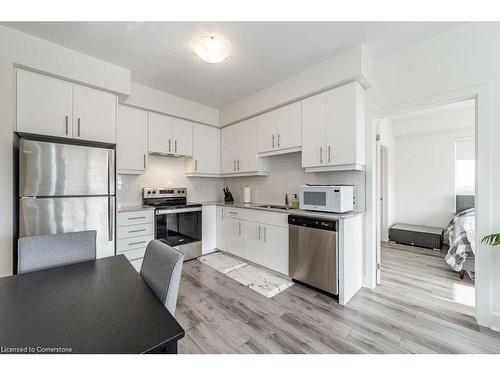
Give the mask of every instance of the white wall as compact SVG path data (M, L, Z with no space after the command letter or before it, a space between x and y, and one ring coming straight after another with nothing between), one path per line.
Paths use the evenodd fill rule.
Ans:
M270 157L269 162L270 176L246 177L238 177L224 178L223 181L224 186L228 186L232 192L236 201L243 201L243 189L246 185L252 188L252 202L257 203L264 203L284 205L284 200L285 194L289 194L290 202L294 193L298 193L298 187L307 183L312 184L354 184L355 210L364 210L365 204L365 171L348 171L313 173L306 173L301 166L301 153L292 153Z
M459 129L428 133L409 135L396 138L395 146L396 154L396 193L395 197L396 217L396 222L445 228L449 221L454 216L455 208L455 139L474 136L475 130L471 128Z
M395 112L432 102L463 95L479 95L479 105L477 137L477 164L478 168L476 232L479 239L490 232L500 230L500 212L489 207L500 207L500 148L494 146L500 139L500 108L497 104L500 100L500 50L498 46L500 39L500 23L483 23L481 24L470 24L418 43L373 61L376 83L368 92L368 104L371 116L380 116L384 117ZM480 324L500 329L500 251L476 242L477 247L476 256L476 298L477 318ZM367 152L368 156L367 177L367 228L366 281L365 285L374 284L375 276L375 211L376 197L374 191L375 182L374 169L375 151L373 147L374 129L367 131Z
M186 187L188 191L188 201L219 201L223 199L222 186L222 180L219 178L207 178L185 177L185 157L173 157L148 155L148 167L145 174L136 176L132 175L119 175L117 179L117 204L118 208L128 206L142 204L142 187L160 187L167 186Z

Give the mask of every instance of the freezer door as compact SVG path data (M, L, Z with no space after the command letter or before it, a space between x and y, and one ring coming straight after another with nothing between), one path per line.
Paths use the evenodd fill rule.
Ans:
M62 144L36 141L21 139L19 151L19 196L70 196L81 195L114 195L114 150L101 148Z
M48 234L52 234L72 232L86 230L97 230L97 258L101 257L110 256L115 254L115 244L114 213L115 201L113 196L106 197L76 197L54 198L24 198L20 199L20 237Z

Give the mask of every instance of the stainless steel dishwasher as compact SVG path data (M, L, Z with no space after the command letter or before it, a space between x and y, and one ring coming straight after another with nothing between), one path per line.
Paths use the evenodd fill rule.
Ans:
M337 252L338 244L338 221L317 219L293 215L289 215L288 219L289 227L289 275L295 280L306 284L326 292L330 294L338 296L338 256Z

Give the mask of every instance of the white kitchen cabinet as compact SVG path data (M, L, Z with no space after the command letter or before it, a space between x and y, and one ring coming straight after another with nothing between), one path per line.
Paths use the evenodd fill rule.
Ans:
M116 160L118 173L127 174L142 174L146 171L148 149L147 138L148 116L147 112L142 110L122 105L118 105L118 112L117 140L116 151Z
M73 89L74 106L73 125L73 138L109 143L116 143L117 133L116 127L117 121L117 99L116 95L87 87L74 84Z
M262 265L270 269L274 270L283 274L288 275L289 255L288 248L289 250L289 245L288 228L280 227L269 225L263 225L263 253L262 257L263 261Z
M21 132L71 138L73 134L72 129L72 112L73 114L72 92L73 88L71 83L31 72L20 69L16 70L17 80L17 101L16 105L17 125L17 131Z
M225 238L226 246L225 251L240 257L243 257L243 223L241 220L229 217L224 218L226 222L225 229Z
M216 215L217 211L216 206L213 205L211 206L204 205L202 208L202 254L206 254L212 252L216 247L217 223Z
M264 253L263 238L263 228L264 226L259 223L247 221L245 221L243 225L243 236L244 240L243 255L244 258L252 262L259 264L263 264Z
M222 166L222 173L227 176L266 175L269 173L268 168L268 161L257 156L257 118L252 118L224 128L221 130L222 146L221 154Z
M162 115L157 113L149 112L148 115L148 147L149 153L164 154L170 154L172 151L172 138L173 118L169 116Z
M220 129L214 127L198 124L193 124L192 158L186 158L186 174L189 176L211 177L220 175Z
M176 118L151 112L149 114L149 147L149 152L155 154L166 154L190 156L192 155L192 122Z
M364 90L357 82L352 82L345 85L311 97L302 101L302 167L306 168L306 172L314 172L344 170L363 170L365 141Z
M109 143L116 143L117 111L117 99L116 95L65 81L20 69L16 69L16 76L16 130L20 132Z
M226 231L225 208L217 205L216 210L216 248L223 251L226 249L225 242L226 244L225 237L226 237L225 233Z
M268 156L292 152L300 151L301 147L301 125L302 121L301 112L301 102L296 102L266 113L257 117L258 152L262 155Z

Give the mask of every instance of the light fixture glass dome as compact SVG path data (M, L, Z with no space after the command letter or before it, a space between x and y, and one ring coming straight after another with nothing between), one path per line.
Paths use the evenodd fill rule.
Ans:
M225 42L218 38L214 36L204 36L196 38L193 42L192 48L199 58L209 63L218 63L226 59L229 55L229 47Z

